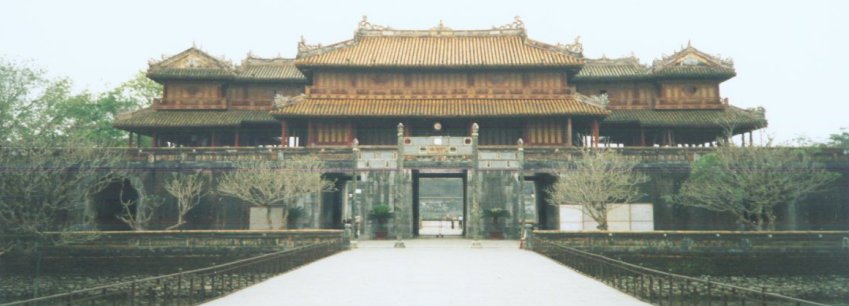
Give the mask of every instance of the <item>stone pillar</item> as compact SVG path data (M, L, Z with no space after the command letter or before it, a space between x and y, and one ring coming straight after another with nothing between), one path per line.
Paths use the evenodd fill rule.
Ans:
M397 127L397 155L398 159L396 172L393 179L390 181L393 186L389 189L391 190L394 204L394 224L395 222L394 236L399 239L412 237L412 208L412 202L409 196L412 176L410 170L404 169L403 149L405 133L405 129L403 124L399 123Z
M468 211L467 229L471 238L478 241L481 237L481 222L482 214L480 204L480 199L479 195L481 188L481 183L477 169L479 168L478 159L478 152L477 147L479 132L479 127L477 123L474 123L472 127L472 144L473 148L472 167L468 170L467 177L467 195L469 203Z
M571 117L567 117L566 132L566 146L568 147L572 147L573 145L573 135L572 137L573 132L572 130L573 128L572 119Z

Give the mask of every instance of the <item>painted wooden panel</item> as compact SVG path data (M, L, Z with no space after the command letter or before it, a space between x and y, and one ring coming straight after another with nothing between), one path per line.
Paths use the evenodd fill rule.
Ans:
M314 139L317 145L347 145L349 142L350 131L349 129L350 125L346 122L331 122L323 121L321 122L316 122L314 130L316 134Z
M564 143L565 131L565 126L560 120L552 119L541 119L528 122L527 125L527 129L528 139L525 141L530 145L556 145Z

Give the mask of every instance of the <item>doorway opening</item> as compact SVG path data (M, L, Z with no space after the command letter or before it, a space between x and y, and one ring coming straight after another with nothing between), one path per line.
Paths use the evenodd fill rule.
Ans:
M465 235L467 215L466 175L465 171L454 173L430 173L413 171L413 232L415 236L444 237L454 236L461 237Z

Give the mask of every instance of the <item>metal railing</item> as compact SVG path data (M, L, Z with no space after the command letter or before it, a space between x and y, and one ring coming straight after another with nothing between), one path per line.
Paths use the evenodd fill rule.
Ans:
M344 245L339 243L324 242L221 264L209 267L132 281L102 286L5 304L1 306L34 305L193 305L219 297L262 281L271 277L336 253L344 249Z
M534 239L533 244L533 251L540 253L623 292L645 301L658 305L827 305L767 292L765 288L757 290L726 284L714 282L709 280L664 272L628 263L592 253L568 247L547 241Z

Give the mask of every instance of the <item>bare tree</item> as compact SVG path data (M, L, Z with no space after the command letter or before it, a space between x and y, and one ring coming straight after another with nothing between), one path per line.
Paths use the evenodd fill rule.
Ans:
M15 249L27 250L39 243L43 245L62 244L62 235L52 235L47 232L60 232L70 230L92 219L84 217L85 207L92 194L102 189L116 178L121 176L125 169L121 151L98 148L80 141L50 143L44 142L32 142L20 147L0 147L0 237L27 237L23 239L0 239L0 254Z
M776 218L776 206L792 203L807 195L821 190L838 178L839 174L828 172L823 165L814 160L811 148L768 147L737 147L731 146L719 147L711 154L703 157L693 164L690 176L685 182L677 195L669 198L675 203L680 205L705 208L709 210L730 213L735 216L740 224L749 229L761 230L766 229L774 229Z
M178 214L177 223L166 228L168 230L176 229L185 224L185 215L200 203L200 199L208 192L209 176L203 173L194 173L190 174L180 173L173 173L170 179L164 183L164 187L167 192L174 196L177 202Z
M136 200L123 201L123 191L121 197L122 212L116 215L116 218L127 224L129 226L136 231L141 231L146 230L149 223L154 217L157 210L164 202L161 197L154 195L149 195Z
M269 229L273 229L271 214L271 209L275 206L282 207L283 215L283 225L285 229L288 210L288 202L297 197L330 189L333 183L322 178L324 163L315 155L295 155L287 158L283 161L250 161L237 164L237 168L223 175L218 183L217 190L221 194L245 201L251 205L266 208L266 218Z
M593 218L598 224L597 229L602 230L608 230L607 214L611 209L611 204L622 203L630 203L637 200L641 197L638 185L647 181L647 176L633 171L637 162L628 159L617 152L610 149L598 149L584 148L579 158L573 160L569 168L556 170L557 180L554 185L547 190L553 201L553 205L566 204L579 205L583 213Z

